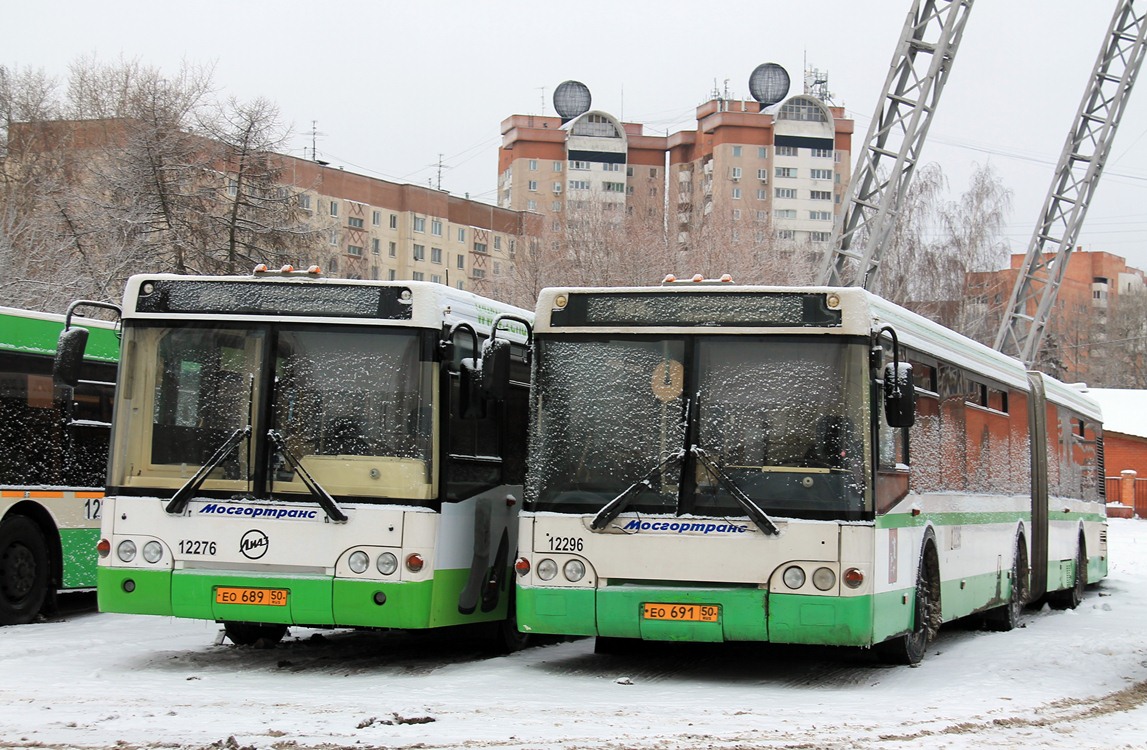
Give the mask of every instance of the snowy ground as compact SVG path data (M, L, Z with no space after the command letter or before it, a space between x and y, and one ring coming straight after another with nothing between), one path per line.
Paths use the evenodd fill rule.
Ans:
M1113 573L1074 612L1030 611L1023 629L996 634L950 625L918 668L886 667L857 651L759 646L656 646L628 656L594 656L590 639L551 644L506 657L489 657L474 641L368 633L298 631L273 650L216 645L215 623L94 613L90 595L72 595L60 620L0 629L0 748L367 748L619 749L624 748L1144 748L1147 739L1147 521L1112 520L1109 537Z

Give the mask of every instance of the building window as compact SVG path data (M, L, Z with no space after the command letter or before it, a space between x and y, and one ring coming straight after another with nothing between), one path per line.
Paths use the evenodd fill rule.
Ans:
M758 189L756 192L756 196L758 200L767 200L767 189Z
M811 156L818 158L834 158L834 151L831 149L811 149Z
M732 218L735 220L739 220L742 218L742 214L741 209L732 209Z
M794 188L781 188L779 187L774 189L775 198L790 199L797 199L797 190Z
M738 145L734 145L732 148L732 157L742 157L742 146Z
M775 146L775 156L798 156L798 148L791 146Z
M311 195L303 193L298 195L298 206L302 209L309 211L311 210Z
M783 240L795 240L795 230L778 230L776 234L777 238Z
M741 192L741 188L735 186L732 190L732 197L734 200L738 200L742 198Z
M431 263L441 264L442 260L442 249L437 247L431 247Z
M425 246L421 244L413 244L413 259L416 261L420 261L425 260Z
M457 233L457 242L465 242L465 228L458 228Z
M833 199L833 195L831 191L824 191L812 190L810 193L810 200L817 200L830 201Z
M831 232L815 231L810 233L810 240L814 242L828 242L831 238Z
M625 193L625 184L618 182L603 182L603 190L608 193L608 192Z
M657 169L656 167L652 167L651 169L650 167L650 172L649 176L652 178L656 178L657 176Z
M590 163L586 161L575 160L570 162L570 170L577 170L586 171L590 169Z
M616 172L620 171L620 164L614 163L602 163L603 171L610 172ZM629 174L629 172L626 173Z
M833 170L829 169L812 169L810 175L813 180L831 180L833 175Z
M474 252L477 253L485 254L489 251L486 243L482 243L474 242Z
M392 229L397 229L397 218L398 218L396 214L390 214L389 223L389 227Z
M730 171L730 177L735 180L739 180L742 176L742 171L741 167L732 167Z
M339 216L339 206L337 201L331 200L329 207L329 212L330 216L335 217Z
M464 269L465 265L464 264L464 256L460 254L456 256L456 265L458 269Z
M396 280L396 270L394 269L388 269L388 280L392 281Z
M529 180L528 183L528 190L532 192L537 192L538 184L536 180Z
M527 200L527 211L536 211L537 207L537 203L536 200Z
M364 220L360 217L348 217L348 227L355 229L360 229L364 228Z
M394 258L397 254L397 246L395 241L390 241L388 244L388 256Z
M494 237L494 250L500 250L502 246L501 237L499 234Z
M420 232L425 232L425 224L426 222L425 217L414 216L413 221L413 231Z
M339 266L337 257L330 257L328 265L328 270L333 274L337 274Z
M797 169L794 167L775 167L775 176L779 178L797 178Z
M559 161L555 161L551 164L553 164L553 172L558 173L563 172L563 162Z
M758 158L763 158L761 159L767 158L767 147L758 147Z
M774 209L774 217L780 219L797 219L797 209Z
M501 266L500 262L494 262L493 267L493 272L495 276L501 275Z
M530 159L528 162L528 167L529 171L537 171L538 162L534 159Z
M333 246L339 246L339 237L337 229L330 229L329 232L329 244Z
M554 201L551 205L551 212L560 212L563 204L559 201Z
M380 240L377 238L372 238L371 243L371 249L373 255L380 255ZM374 277L377 278L377 276Z
M419 271L412 272L412 281L424 281L424 273Z
M377 227L381 225L381 211L375 210L372 213L372 225Z
M442 276L437 274L432 274L430 279L432 283L438 284L442 284Z
M371 280L379 280L379 268L376 264L371 267Z
M568 190L588 190L590 185L588 180L569 180L568 185Z
M833 217L832 211L809 211L809 219L819 221L831 221Z
M767 215L767 211L762 210L758 210L755 215L756 217L756 221L761 222L766 221L768 217Z
M230 179L228 182L228 195L234 197L238 195L238 184L236 180Z
M348 254L353 256L357 256L361 257L363 253L363 249L361 246L353 245L348 245L347 250Z
M437 236L442 236L443 232L443 225L441 219L433 219L431 223L431 231L432 235Z
M757 170L757 178L763 182L767 182L768 178L768 170L763 168Z
M472 278L481 279L485 278L485 269L478 269L476 268L472 270Z

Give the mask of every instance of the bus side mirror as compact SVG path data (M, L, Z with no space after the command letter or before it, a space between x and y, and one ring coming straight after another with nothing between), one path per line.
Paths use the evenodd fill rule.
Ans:
M53 376L55 381L73 387L78 384L89 332L87 328L77 326L65 329L60 333L57 344L56 354L53 365Z
M485 416L485 402L482 385L483 375L483 363L481 359L464 358L459 361L459 416L463 418L481 418Z
M510 372L511 346L508 340L491 338L484 343L481 364L481 391L486 398L495 401L502 401L507 397L509 388Z
M915 392L911 364L904 362L897 365L892 363L885 365L883 376L884 384L884 404L886 420L889 426L896 428L910 427L914 424L915 412Z

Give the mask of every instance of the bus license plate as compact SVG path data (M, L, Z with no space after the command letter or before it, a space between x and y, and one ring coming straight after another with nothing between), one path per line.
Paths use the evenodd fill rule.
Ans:
M662 620L700 622L719 622L720 607L716 605L679 604L661 603L644 603L643 608L643 618L650 620Z
M219 604L241 604L275 606L285 606L287 603L288 589L274 589L239 587L220 587L216 589L215 602Z

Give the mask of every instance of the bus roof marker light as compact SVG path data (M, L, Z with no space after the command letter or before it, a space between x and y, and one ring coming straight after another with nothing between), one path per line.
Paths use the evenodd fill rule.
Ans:
M294 266L290 264L284 264L280 269L280 273L293 273L295 270Z
M704 281L704 275L699 273L693 275L691 281L695 283L700 283Z
M732 283L733 281L732 275L728 273L724 273L720 278L721 283Z
M262 273L266 273L268 270L268 266L264 263L259 263L253 268L252 274L255 275Z
M563 294L559 294L555 296L554 303L554 309L564 309L568 303L568 299L567 295Z
M306 273L313 275L321 275L322 273L321 268L317 264L313 264L308 267Z
M661 284L669 284L677 282L677 278L674 274L670 273L665 276Z
M827 307L830 309L838 309L840 306L840 298L836 293L831 293L827 295L826 300Z

